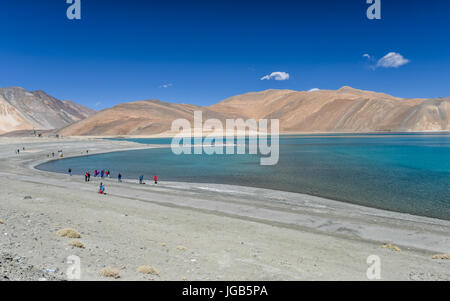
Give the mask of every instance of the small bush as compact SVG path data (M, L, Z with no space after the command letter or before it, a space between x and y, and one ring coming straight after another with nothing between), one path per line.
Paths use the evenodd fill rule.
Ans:
M181 251L186 251L187 249L187 247L183 246L177 246L176 248Z
M450 260L450 254L435 254L437 255L433 255L432 258L433 259L443 259Z
M136 270L140 273L145 274L159 275L159 274L158 270L153 267L149 266L141 266Z
M114 278L116 279L120 278L120 276L119 272L115 269L107 267L102 269L99 272L100 275L104 277Z
M76 230L68 228L67 228L59 230L56 234L58 235L58 236L70 238L81 238L81 236Z
M69 242L68 245L74 247L81 248L85 248L83 243L81 241L77 240L73 240Z
M397 252L401 251L401 249L397 246L390 244L392 243L388 243L386 244L385 244L381 247L384 248L390 249Z

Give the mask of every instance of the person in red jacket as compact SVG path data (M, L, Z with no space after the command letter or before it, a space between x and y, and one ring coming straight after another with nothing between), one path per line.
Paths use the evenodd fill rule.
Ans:
M101 184L100 182L99 191L98 193L101 194L106 195L105 188L105 187L102 182Z
M154 176L154 183L157 184L157 176Z

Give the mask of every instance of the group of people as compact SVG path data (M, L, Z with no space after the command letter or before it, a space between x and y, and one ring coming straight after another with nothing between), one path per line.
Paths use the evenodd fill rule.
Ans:
M48 158L52 157L53 159L55 156L55 152L50 152L52 153L48 153L47 156ZM59 156L58 154L58 156L61 158L65 157L64 156L62 152L63 151L58 151Z
M100 170L94 170L94 177L96 177L101 176L99 177L104 178L105 176L109 178L111 174L109 170L104 170L98 171Z
M139 184L145 184L144 180L144 176L142 174L139 178ZM157 176L154 176L154 184L157 184L158 178L157 180Z
M94 177L98 177L99 176L103 179L106 175L109 179L111 174L109 170L103 170L99 171L98 169L94 170ZM99 190L98 193L101 194L106 194L105 190L105 186L102 181L99 186ZM90 182L91 177L91 173L87 170L84 175L85 179L85 182ZM145 184L143 175L142 175L140 176L139 177L139 184ZM117 175L118 182L121 183L122 181L122 174L119 172ZM154 184L158 184L158 180L157 176L154 176ZM68 169L68 173L71 177L72 175L72 169L70 168Z
M15 152L15 153L19 155L20 153L20 149L16 149ZM22 150L25 151L25 147L23 147Z

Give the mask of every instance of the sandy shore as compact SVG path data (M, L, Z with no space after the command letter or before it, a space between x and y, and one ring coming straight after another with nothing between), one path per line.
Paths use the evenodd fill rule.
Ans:
M47 154L63 149L65 157L78 156L89 149L89 154L120 150L146 148L150 146L121 141L109 141L90 138L62 139L0 138L0 278L8 280L66 279L67 257L71 255L79 256L81 263L81 280L104 280L98 271L109 266L120 274L120 280L367 280L367 256L376 255L381 259L381 276L383 280L450 280L450 260L432 259L433 254L450 252L450 222L368 208L300 194L225 185L161 182L157 185L138 185L133 181L118 184L115 180L105 180L108 196L96 194L99 181L95 179L87 185L81 175L70 176L36 170L35 165L49 160ZM71 239L57 236L56 232L63 228L72 228L80 232L84 249L67 245ZM153 266L159 275L137 273L138 266ZM382 247L386 242L398 246L400 251ZM15 154L15 150L25 148L20 155Z

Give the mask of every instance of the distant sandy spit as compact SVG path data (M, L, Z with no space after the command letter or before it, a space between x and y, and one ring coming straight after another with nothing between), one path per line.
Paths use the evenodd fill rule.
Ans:
M284 131L279 133L280 137L294 136L314 136L319 135L322 137L337 137L343 136L347 137L352 136L359 137L375 137L378 135L384 135L399 136L409 134L450 135L450 131L432 131L410 132L379 132L381 131L372 132L302 132L298 131L288 132ZM200 136L193 133L185 132L164 132L159 134L137 135L116 135L72 136L64 137L66 138L86 140L84 139L142 139L163 138L186 137L196 137ZM224 139L227 135L239 137L250 136L258 136L259 134L270 135L272 134L263 132L259 133L255 131L250 133L241 131L237 132L225 132L223 134ZM214 133L206 131L199 135L205 137Z
M104 179L107 195L97 194L98 178L86 184L82 175L67 175L35 170L34 166L51 159L47 155L62 149L65 158L90 154L155 147L121 140L117 141L85 137L81 138L0 138L0 268L0 276L7 280L65 280L69 256L79 256L82 280L363 280L367 280L368 258L374 254L381 261L381 279L386 280L450 280L450 261L435 254L450 254L450 222L446 221L368 208L301 194L229 185L161 182L156 185L138 185L133 179L119 183L113 179ZM22 150L19 155L14 152L18 149Z

